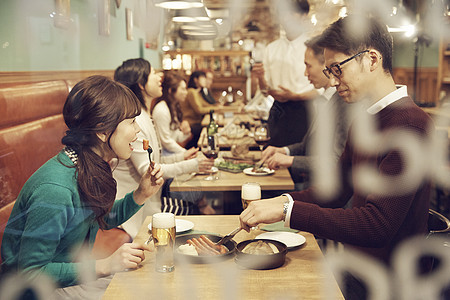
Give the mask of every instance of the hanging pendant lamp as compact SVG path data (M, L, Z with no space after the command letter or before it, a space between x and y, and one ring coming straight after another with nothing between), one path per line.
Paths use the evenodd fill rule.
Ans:
M185 23L201 21L209 21L210 19L208 16L204 7L200 8L192 8L180 10L176 10L172 19L173 22L181 23Z
M155 1L155 6L168 9L183 9L203 7L203 1L201 0L159 0Z

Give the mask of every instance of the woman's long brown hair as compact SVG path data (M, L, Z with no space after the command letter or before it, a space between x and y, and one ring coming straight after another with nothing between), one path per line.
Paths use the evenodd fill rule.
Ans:
M162 85L162 96L156 100L155 105L162 101L165 101L168 107L170 112L171 118L170 126L172 130L179 128L180 123L183 121L183 115L179 101L175 99L173 95L175 94L179 86L181 81L186 81L184 77L178 73L174 71L166 71L163 78Z
M63 110L64 120L69 129L61 140L63 144L72 148L78 155L76 170L77 182L81 200L85 206L92 210L99 225L102 229L107 228L103 217L111 210L115 200L117 187L109 164L93 151L94 148L101 149L101 142L96 133L105 133L109 134L107 146L111 149L109 139L121 121L137 116L140 112L140 104L133 92L123 85L103 76L91 76L77 83L67 97Z

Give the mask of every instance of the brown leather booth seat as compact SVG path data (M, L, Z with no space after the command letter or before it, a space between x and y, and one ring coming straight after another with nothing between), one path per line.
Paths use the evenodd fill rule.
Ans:
M61 139L66 129L62 114L62 109L70 88L77 82L71 81L58 80L30 83L6 84L0 84L0 246L5 227L15 201L24 183L38 168L62 149ZM115 229L104 232L99 231L93 254L98 258L105 257L111 254L123 243L131 240L130 236L120 229Z

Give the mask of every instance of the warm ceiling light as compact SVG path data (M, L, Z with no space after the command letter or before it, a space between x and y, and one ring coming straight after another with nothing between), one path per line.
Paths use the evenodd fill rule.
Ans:
M175 11L174 17L172 19L173 22L183 23L187 22L208 21L210 20L204 8L190 8L188 9Z
M404 33L406 37L411 37L416 33L416 29L415 25L411 24L412 25L406 25L398 27L389 27L388 25L388 31L392 33Z
M345 7L342 7L339 11L339 17L343 18L347 16L348 15L347 8L348 7L343 6Z
M206 22L199 22L186 24L180 26L179 34L181 38L186 39L199 39L203 40L212 39L216 38L218 33L217 27L214 22L210 21Z
M155 5L155 6L168 9L182 9L195 8L202 7L204 6L202 0L183 0L185 1L177 0L164 0L162 1L158 1Z
M388 28L389 32L395 33L396 32L404 32L407 37L411 37L416 31L415 27L415 23L414 16L412 12L407 10L403 4L403 0L399 0L398 6L394 6L391 14L386 21Z
M183 33L187 36L212 36L216 34L216 32L214 31L186 31Z
M314 26L317 25L317 19L316 14L312 14L311 17L311 22Z
M194 23L192 23L188 25L182 25L180 28L180 29L185 30L203 30L214 29L216 28L212 26L214 25L205 26L207 25L198 25Z
M196 22L196 19L192 17L186 16L176 16L172 18L172 21L178 23L187 23Z

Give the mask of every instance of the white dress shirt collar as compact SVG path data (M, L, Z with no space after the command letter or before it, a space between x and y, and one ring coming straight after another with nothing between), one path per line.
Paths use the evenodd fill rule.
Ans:
M368 108L367 111L368 113L373 115L379 112L386 107L391 104L404 97L408 96L407 92L407 88L406 85L397 85L397 89L384 97Z
M322 96L326 98L326 99L328 102L335 93L336 91L336 88L334 87L329 87L323 92Z

